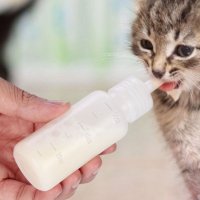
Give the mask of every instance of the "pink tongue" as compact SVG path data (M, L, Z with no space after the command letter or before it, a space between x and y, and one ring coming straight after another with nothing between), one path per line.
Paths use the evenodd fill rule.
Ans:
M170 91L176 88L177 85L176 82L166 82L168 83L164 83L164 84L160 86L160 89L164 91Z

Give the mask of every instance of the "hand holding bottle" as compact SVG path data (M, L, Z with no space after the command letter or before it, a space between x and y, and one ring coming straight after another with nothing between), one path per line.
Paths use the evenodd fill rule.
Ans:
M20 141L14 148L14 157L17 164L24 175L35 188L44 191L48 191L97 155L99 155L102 151L123 138L127 134L128 128L128 124L133 122L150 110L153 105L151 94L157 87L151 80L144 82L134 77L130 77L111 88L108 92L102 91L95 91L88 95L72 106L70 110L49 123L39 130L30 136Z
M23 200L35 200L33 199L42 200L63 200L71 196L80 183L87 183L93 179L101 165L101 159L99 155L64 180L52 189L46 192L42 192L32 187L22 174L16 164L13 157L13 149L16 143L29 135L49 121L57 117L69 109L69 104L56 102L50 102L29 94L19 89L3 79L0 79L0 200L14 200L18 199ZM110 153L114 151L116 147L114 144L112 147L103 152L103 154Z

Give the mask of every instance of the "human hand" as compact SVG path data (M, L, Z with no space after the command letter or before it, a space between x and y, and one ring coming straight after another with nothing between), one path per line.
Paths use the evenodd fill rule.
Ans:
M66 103L51 102L29 94L23 91L6 81L0 78L0 200L64 200L72 196L80 183L88 183L95 177L102 163L100 155L96 157L59 184L49 191L45 192L40 191L32 187L20 171L15 162L13 156L13 149L16 143L26 137L45 124L68 110L70 106ZM103 154L111 153L116 150L116 145L114 145L102 153Z

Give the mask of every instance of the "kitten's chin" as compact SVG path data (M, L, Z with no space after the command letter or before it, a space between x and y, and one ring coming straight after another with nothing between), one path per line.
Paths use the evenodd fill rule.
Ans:
M170 96L172 97L174 101L177 101L179 99L182 92L181 86L181 82L167 82L163 84L162 84L159 89L165 92Z
M179 100L180 97L182 92L181 88L177 88L179 89L176 89L166 92L168 95L172 97L175 102Z

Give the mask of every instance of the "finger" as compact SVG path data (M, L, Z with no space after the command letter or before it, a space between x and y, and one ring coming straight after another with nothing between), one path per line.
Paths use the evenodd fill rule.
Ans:
M64 103L52 102L45 100L30 94L16 87L10 83L1 78L0 79L0 113L5 114L9 116L13 116L20 117L23 119L34 122L47 122L55 118L63 113L68 109L69 109L69 104Z
M101 155L109 154L115 152L117 148L117 145L115 144L113 145L109 148L102 152Z
M51 190L50 190L47 192L42 192L37 190L31 186L14 180L10 180L8 179L1 182L0 183L0 200L48 200L55 200L55 198L59 196L62 191L62 189L61 185L58 185Z
M13 172L6 167L0 163L0 182L3 180L9 178L7 177L11 178L14 178L15 174L14 176Z
M37 130L43 127L46 123L44 122L40 123L35 123L35 130Z
M79 185L81 181L81 174L79 170L78 170L75 172L66 179L61 183L62 187L62 193L55 199L58 200L66 200L66 199L71 197L72 196Z
M87 183L94 179L98 172L102 164L102 160L101 160L100 156L95 157L93 160L92 160L87 163L87 164L80 168L81 174L82 174L82 178L81 183Z

